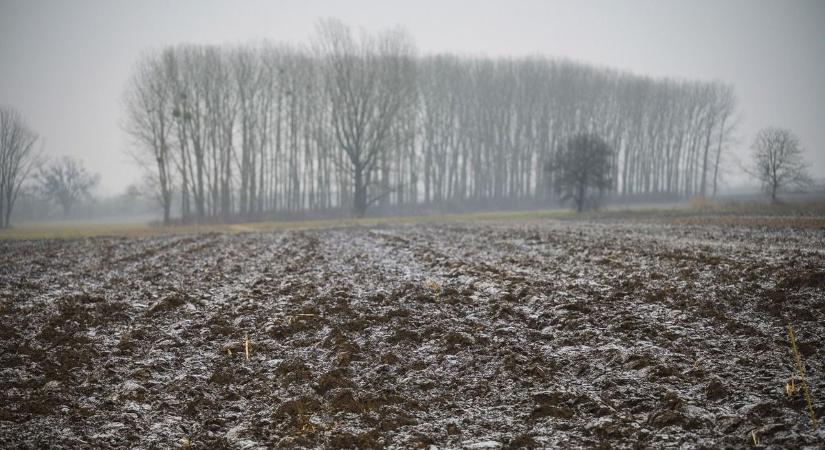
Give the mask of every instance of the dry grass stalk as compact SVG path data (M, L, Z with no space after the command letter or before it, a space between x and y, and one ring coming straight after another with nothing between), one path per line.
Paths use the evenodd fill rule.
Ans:
M793 383L793 379L792 379L789 387L786 383L786 392L795 392L799 390L802 392L810 414L813 429L817 428L816 418L813 406L813 403L802 358L798 348L797 343L793 329L789 322L788 329L789 337L795 361L797 372L800 379L800 386L798 389Z
M438 299L439 301L441 288L440 284L435 281L431 279L427 279L425 283L425 286L430 289L433 293L437 301Z
M756 434L755 430L752 430L752 438L754 446L757 446L761 443L760 442Z
M246 360L250 360L250 341L247 333L245 336L244 347Z

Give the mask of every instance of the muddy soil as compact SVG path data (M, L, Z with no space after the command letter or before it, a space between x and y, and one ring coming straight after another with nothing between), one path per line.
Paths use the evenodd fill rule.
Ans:
M785 385L795 374L786 325L794 326L819 417L825 416L825 236L823 228L729 224L668 224L615 221L421 225L232 235L216 234L139 239L103 238L61 241L0 242L0 447L43 448L391 448L670 447L709 448L759 446L792 448L825 444L822 420L814 431L802 396L786 394Z

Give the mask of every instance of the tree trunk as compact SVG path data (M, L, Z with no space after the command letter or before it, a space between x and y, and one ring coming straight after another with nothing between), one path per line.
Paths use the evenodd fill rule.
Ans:
M364 178L363 167L360 163L354 166L354 184L355 182L354 191L354 198L353 211L356 217L364 217L367 207L367 189Z

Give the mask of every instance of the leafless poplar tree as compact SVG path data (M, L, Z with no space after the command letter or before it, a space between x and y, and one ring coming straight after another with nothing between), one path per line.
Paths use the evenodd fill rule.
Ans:
M171 206L174 180L171 166L172 160L170 139L173 126L172 119L172 93L168 86L162 60L148 55L140 64L131 79L124 97L124 105L127 112L123 127L132 138L138 150L133 155L138 163L143 166L150 175L149 180L157 200L162 207L164 224L170 224Z
M337 20L327 20L320 23L317 30L318 36L316 48L323 65L325 86L331 108L333 132L338 145L348 158L353 185L353 211L358 216L363 216L368 206L390 192L369 192L374 185L375 170L387 147L390 132L402 111L415 100L415 80L414 47L408 36L399 31L387 32L377 36L363 34L356 38L350 28Z

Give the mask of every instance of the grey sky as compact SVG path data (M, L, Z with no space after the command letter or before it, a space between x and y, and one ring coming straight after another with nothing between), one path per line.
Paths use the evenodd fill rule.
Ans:
M731 82L735 86L743 119L738 134L741 139L737 153L744 155L757 129L770 125L789 127L800 136L815 177L825 176L825 1L564 1L349 1L68 1L0 0L0 104L16 107L46 140L46 154L82 157L89 168L102 174L102 189L109 193L119 192L140 177L125 152L129 142L118 125L122 115L120 103L124 86L141 52L177 43L242 43L263 40L308 43L318 17L337 17L349 24L373 30L399 25L410 31L422 53L447 52L490 56L539 54L567 58L647 75Z

